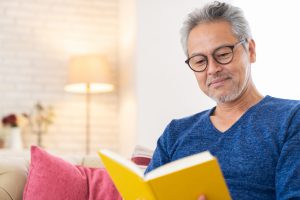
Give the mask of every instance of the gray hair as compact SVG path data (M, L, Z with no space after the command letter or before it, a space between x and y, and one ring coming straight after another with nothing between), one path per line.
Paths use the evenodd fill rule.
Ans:
M232 26L232 30L234 35L239 39L243 39L252 38L252 36L249 24L244 15L243 11L239 8L226 3L223 3L216 1L215 2L206 4L203 8L199 9L195 9L194 11L189 14L187 18L183 24L183 26L180 31L181 35L181 43L185 54L188 58L188 53L187 44L188 38L191 31L194 27L201 23L217 21L221 20L229 22Z

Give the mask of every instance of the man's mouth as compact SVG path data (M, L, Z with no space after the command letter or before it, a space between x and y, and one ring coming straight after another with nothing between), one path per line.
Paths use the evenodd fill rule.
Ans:
M217 87L222 86L223 85L225 81L230 79L230 77L225 77L221 78L218 78L213 80L208 83L208 87L212 87L211 86L216 88Z

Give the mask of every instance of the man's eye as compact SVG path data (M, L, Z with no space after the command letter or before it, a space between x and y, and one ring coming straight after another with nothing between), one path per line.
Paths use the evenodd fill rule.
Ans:
M219 59L225 59L231 57L232 53L230 52L226 52L224 53L218 54L215 56Z
M227 53L223 53L216 56L220 57L225 57L230 56L231 53L229 52L225 52Z
M204 60L199 60L195 63L201 65L202 65L206 63L206 60L202 59Z

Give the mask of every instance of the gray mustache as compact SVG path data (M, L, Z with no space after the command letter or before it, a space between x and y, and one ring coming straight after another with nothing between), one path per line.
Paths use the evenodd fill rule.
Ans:
M230 75L226 74L218 74L218 75L207 78L206 83L206 85L209 85L214 81L218 79L229 79L232 77Z

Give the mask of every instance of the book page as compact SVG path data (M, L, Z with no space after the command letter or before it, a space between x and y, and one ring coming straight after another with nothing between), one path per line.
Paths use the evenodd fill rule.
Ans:
M210 154L209 150L204 152L199 153L189 156L183 158L166 164L162 166L155 169L147 174L146 173L145 179L146 181L149 180L159 177L163 175L169 174L182 169L192 166L209 161L215 158Z

